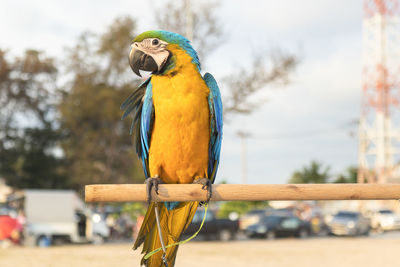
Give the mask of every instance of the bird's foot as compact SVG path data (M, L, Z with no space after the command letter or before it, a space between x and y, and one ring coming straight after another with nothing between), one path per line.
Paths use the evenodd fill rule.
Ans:
M206 203L208 203L212 196L212 185L211 181L207 178L198 178L193 181L194 184L201 184L203 185L202 188L203 189L207 190L207 198ZM203 204L203 202L200 203Z
M145 180L146 185L147 199L148 204L150 204L152 199L151 198L151 191L153 186L154 186L155 192L158 196L158 189L159 191L158 185L163 183L161 179L160 179L158 175L153 176L155 177L150 177Z

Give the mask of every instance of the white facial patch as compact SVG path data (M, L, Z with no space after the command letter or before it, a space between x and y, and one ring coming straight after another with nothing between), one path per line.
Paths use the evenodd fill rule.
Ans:
M169 55L169 52L166 50L151 54L153 53L149 53L149 55L151 55L156 62L158 66L158 70L160 71L160 70L164 64L167 60Z
M160 71L162 67L163 67L169 56L169 53L166 47L168 43L157 38L148 38L143 40L139 43L135 43L131 46L136 49L140 50L149 55L153 58L156 63L158 67L158 71Z

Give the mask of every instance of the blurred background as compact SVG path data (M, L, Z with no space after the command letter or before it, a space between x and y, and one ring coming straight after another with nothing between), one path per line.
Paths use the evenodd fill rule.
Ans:
M217 183L281 184L286 183L399 183L400 142L399 92L400 50L399 0L317 1L195 1L191 0L163 1L49 1L5 0L0 3L0 248L0 266L138 266L140 253L130 249L140 227L146 207L143 203L88 205L83 202L84 185L98 183L143 183L144 177L129 136L130 118L121 121L120 105L141 81L130 69L127 59L131 41L136 35L146 30L161 29L179 33L189 38L198 52L204 72L211 72L219 82L224 106L224 137ZM396 248L400 241L400 203L393 201L226 202L212 204L205 226L195 241L181 247L176 266L320 266L396 266ZM199 209L186 234L191 235L197 230L205 212Z

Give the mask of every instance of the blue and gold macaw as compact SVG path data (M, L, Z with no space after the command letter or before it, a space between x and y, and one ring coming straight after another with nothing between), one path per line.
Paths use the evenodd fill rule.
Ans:
M208 198L211 198L211 183L214 182L219 163L222 135L222 107L221 98L218 86L213 76L207 72L203 77L200 73L200 63L196 52L187 39L178 34L165 31L147 31L136 37L133 41L129 57L129 62L133 72L141 76L140 70L149 71L153 74L137 88L120 107L125 110L123 118L133 111L134 115L131 130L134 134L134 141L137 153L142 162L148 188L148 197L152 186L157 190L158 183L186 184L191 183L202 183L208 190ZM158 204L160 209L159 218L162 231L162 238L166 246L179 241L182 233L191 222L199 202L167 202ZM143 244L142 253L147 253L161 246L154 210L156 203L150 203L148 210L134 246L134 250ZM148 259L142 259L141 264L151 267L163 266L161 250ZM174 266L178 246L174 246L167 249L166 258L169 267Z

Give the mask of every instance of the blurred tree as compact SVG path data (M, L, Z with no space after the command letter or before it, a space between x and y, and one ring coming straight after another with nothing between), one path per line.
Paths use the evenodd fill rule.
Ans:
M104 34L98 35L91 33L83 33L75 46L69 50L69 57L67 61L67 75L72 78L65 87L61 103L59 107L61 118L61 128L66 137L61 144L68 163L68 174L76 187L92 183L122 183L143 182L143 174L134 150L129 132L130 124L129 120L121 121L120 103L137 87L138 83L134 81L127 60L127 52L136 27L135 21L128 17L116 19Z
M160 8L155 10L155 16L156 22L159 28L178 33L188 38L192 41L202 63L206 60L206 56L216 49L221 43L221 38L223 38L222 27L219 23L215 13L218 8L219 4L214 2L196 2L187 0L175 1L164 1Z
M331 167L325 167L320 163L316 161L312 161L309 166L304 166L302 170L298 171L295 171L289 181L289 183L327 183L330 176L329 172L330 168Z
M29 128L23 129L21 136L9 136L2 145L0 152L0 175L6 179L8 185L18 188L66 188L70 187L70 183L66 178L65 168L63 159L58 157L52 152L56 147L60 137L57 132L49 128L42 129L38 128Z
M334 179L334 183L357 183L357 180L358 168L354 166L351 166L347 168L344 174L340 174L338 178L335 181Z
M7 58L6 52L0 49L0 103L2 111L1 124L9 126L13 126L18 122L18 118L21 114L30 116L43 127L45 127L52 122L49 119L49 113L54 110L54 99L56 86L55 83L57 71L52 58L45 57L40 52L33 50L27 50L23 57L17 57L11 63Z
M297 57L291 54L274 48L267 56L262 49L259 51L253 51L254 57L251 65L247 68L242 67L230 74L227 74L221 81L227 86L221 86L224 110L224 116L226 117L232 114L249 114L262 105L265 101L251 101L256 94L266 89L268 85L285 85L290 81L290 77L298 63ZM206 61L207 57L222 44L224 39L223 28L218 19L215 13L218 9L218 3L214 2L185 0L177 1L170 0L168 1L163 1L161 5L154 13L157 25L161 29L175 32L187 37L193 42L194 47L198 53L202 64Z
M57 147L57 143L60 138L58 134L54 120L55 113L57 69L52 58L45 57L42 53L32 50L26 51L23 57L18 57L13 60L9 60L5 51L0 50L0 107L1 111L0 120L0 176L4 177L9 185L19 188L44 188L65 187L68 183L65 179L63 168L64 161L57 157L54 152Z
M228 74L223 80L229 89L226 96L224 98L224 114L249 114L261 106L265 101L260 100L256 101L253 100L255 95L272 85L277 86L287 85L290 81L290 76L294 70L298 63L298 59L292 55L279 50L274 50L271 54L269 58L262 54L255 56L250 68L240 68L232 74Z

